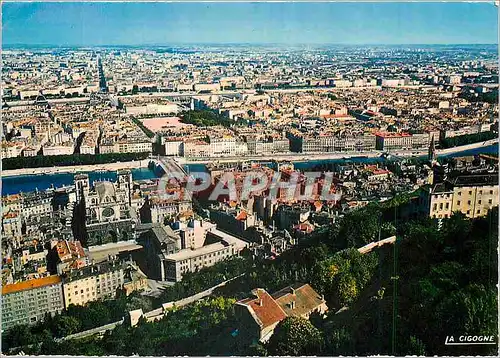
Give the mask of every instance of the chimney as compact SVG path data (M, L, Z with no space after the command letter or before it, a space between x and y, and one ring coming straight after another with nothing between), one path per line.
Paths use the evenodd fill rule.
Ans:
M260 298L258 302L258 305L262 307L263 305L263 300Z
M290 303L290 307L291 309L295 309L296 307L296 302L295 301L291 301Z
M295 295L295 289L292 287L290 287L291 294L294 295Z

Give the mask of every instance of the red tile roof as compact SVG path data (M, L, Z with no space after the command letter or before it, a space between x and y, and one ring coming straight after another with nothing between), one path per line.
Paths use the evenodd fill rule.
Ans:
M273 294L272 296L280 306L281 306L288 316L302 316L310 313L320 308L321 305L325 303L324 298L319 295L308 283L303 285L299 285L289 286ZM292 306L292 302L294 302L294 306Z
M386 132L378 132L374 134L377 135L375 136L386 138L407 137L411 137L411 134L407 133Z
M238 304L246 306L250 312L253 312L252 317L257 318L257 322L261 328L267 327L277 323L287 317L286 313L283 310L271 296L263 289L257 289L252 292L258 297L254 298L249 298L239 301L238 300Z

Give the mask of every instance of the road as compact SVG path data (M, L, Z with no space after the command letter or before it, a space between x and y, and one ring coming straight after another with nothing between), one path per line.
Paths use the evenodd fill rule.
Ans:
M346 159L351 159L357 157L377 158L384 152L380 151L373 151L371 152L352 152L330 153L297 153L275 154L268 156L250 156L228 157L198 158L197 159L180 157L176 158L179 165L194 164L204 164L212 162L226 163L244 161L272 161L272 160L297 162L319 160ZM11 170L2 170L2 176L6 177L10 176L65 173L88 172L102 170L113 171L123 169L143 168L148 166L150 159L146 159L141 161L122 162L94 165L88 165L57 167L27 168ZM438 149L436 152L438 156L445 156L460 152L492 145L498 143L498 139L493 139L487 141L456 147L444 149ZM399 151L391 152L392 155L403 158L408 157L423 156L427 155L427 150L419 151Z
M261 156L216 157L210 158L185 158L181 157L176 159L181 165L192 164L205 164L211 162L218 162L222 163L243 161L247 160L252 161L269 161L273 160L282 161L290 161L294 162L320 160L349 159L360 157L376 158L381 156L384 151L372 151L368 152L353 152L319 153L297 153L273 154L269 157ZM436 150L436 155L441 156L448 155L464 151L492 145L499 142L497 138L483 142L475 143L457 147ZM427 149L423 150L416 150L398 151L390 152L391 155L402 158L426 156L428 153Z
M113 171L124 169L128 169L143 168L148 166L150 159L144 159L146 160L141 160L125 162L119 162L103 164L70 166L31 168L27 168L8 170L2 170L2 176L4 177L26 175L53 174L64 173L91 172L100 170Z

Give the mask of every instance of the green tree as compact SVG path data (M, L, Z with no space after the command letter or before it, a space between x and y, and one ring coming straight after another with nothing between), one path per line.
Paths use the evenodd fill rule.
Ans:
M403 347L401 355L407 355L426 356L426 348L424 343L419 339L414 336L410 336L408 341L406 343L405 341L405 346Z
M278 324L267 345L268 351L271 355L287 356L316 355L320 354L322 350L324 342L321 332L310 323L307 319L292 316L286 318Z
M53 332L56 337L64 337L69 335L80 331L81 327L81 322L77 318L69 316L63 315L57 315L53 322Z
M351 355L355 355L354 348L354 337L352 333L345 327L333 327L335 328L325 329L325 353L332 356Z
M125 310L127 312L137 309L142 309L144 313L145 312L148 312L154 309L153 308L152 302L148 297L144 296L141 295L134 292L134 293L129 296L127 300L128 302L126 303Z
M341 249L353 247L360 247L374 241L377 241L380 227L381 211L376 205L369 205L365 207L355 210L346 214L340 223L340 229L334 243L333 243L336 248Z

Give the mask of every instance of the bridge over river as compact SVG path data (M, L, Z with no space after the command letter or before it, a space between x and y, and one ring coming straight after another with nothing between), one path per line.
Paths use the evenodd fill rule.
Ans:
M179 174L183 176L189 175L182 165L174 159L165 157L158 156L153 158L152 156L149 164L150 168L154 169L155 173L160 176L167 174Z

